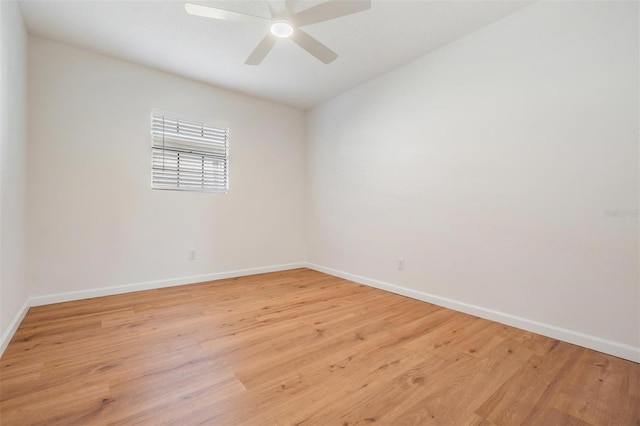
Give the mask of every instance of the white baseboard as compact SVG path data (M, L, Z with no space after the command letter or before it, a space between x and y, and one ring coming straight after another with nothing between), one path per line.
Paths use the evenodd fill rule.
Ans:
M31 306L38 306L84 299L88 298L120 294L137 291L197 283L215 280L232 278L263 273L282 271L292 269L306 267L306 263L293 263L254 268L207 274L178 278L137 283L69 292L32 297L27 300L24 305L11 322L9 327L2 335L0 339L0 355L1 357L25 316Z
M213 273L161 280L106 287L70 292L31 297L30 301L32 306L38 306L104 296L114 295L139 291L197 283L215 280L225 279L257 274L280 271L298 268L306 267L306 263L293 263L289 264L277 265L230 271L225 272Z
M18 328L28 311L30 307L30 299L27 299L21 308L17 313L5 331L0 338L0 357L1 357L14 335Z
M632 361L640 363L640 348L612 341L551 325L513 315L462 302L388 283L314 264L306 263L307 268L387 291L455 310L532 332L594 350Z
M310 263L301 263L269 266L171 279L146 282L78 291L32 297L27 300L0 338L0 356L2 355L30 307L124 293L224 279L271 272L275 272L304 267L359 283L455 310L515 327L636 362L640 362L640 348L635 347L520 317L411 289Z

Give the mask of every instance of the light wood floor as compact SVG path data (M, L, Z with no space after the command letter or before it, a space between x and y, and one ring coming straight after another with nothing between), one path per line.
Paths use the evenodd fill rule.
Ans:
M579 347L305 269L295 270L31 308L0 362L0 419L3 426L28 424L61 425L127 424L298 425L516 425L583 425L587 424L640 425L640 365Z

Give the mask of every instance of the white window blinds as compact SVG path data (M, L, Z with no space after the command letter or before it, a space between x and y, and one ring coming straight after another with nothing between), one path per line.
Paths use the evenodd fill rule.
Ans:
M153 110L151 127L152 139L152 189L163 189L228 193L228 129L206 124L178 119Z

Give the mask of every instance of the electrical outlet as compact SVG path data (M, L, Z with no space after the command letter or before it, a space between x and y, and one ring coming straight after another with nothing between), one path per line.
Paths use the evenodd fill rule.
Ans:
M189 260L193 260L192 261L196 260L196 251L194 250L190 250L189 253Z
M405 267L405 263L403 258L398 258L397 261L397 269L400 270L404 270Z

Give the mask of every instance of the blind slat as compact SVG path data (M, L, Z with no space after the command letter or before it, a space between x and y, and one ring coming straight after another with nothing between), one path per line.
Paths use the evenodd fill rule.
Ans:
M163 125L165 129L188 129L208 132L215 133L226 133L227 129L220 128L215 126L206 124L183 120L179 120L160 115L154 115L152 119L152 125L162 127Z
M207 150L203 149L196 149L196 147L190 146L184 146L177 144L166 144L164 148L161 146L155 146L151 148L156 151L164 152L165 156L170 155L170 152L174 152L182 154L193 154L199 156L216 157L227 158L227 152L221 149L211 149Z
M185 171L154 169L157 177L173 177L179 175L186 177L193 177L207 179L216 179L225 180L225 173L200 173L196 171L190 171L192 172Z
M166 131L167 132L153 132L152 134L154 139L160 142L170 140L170 139L178 141L190 141L199 142L207 144L216 144L224 145L226 141L226 136L213 136L196 134L184 133L178 133Z

